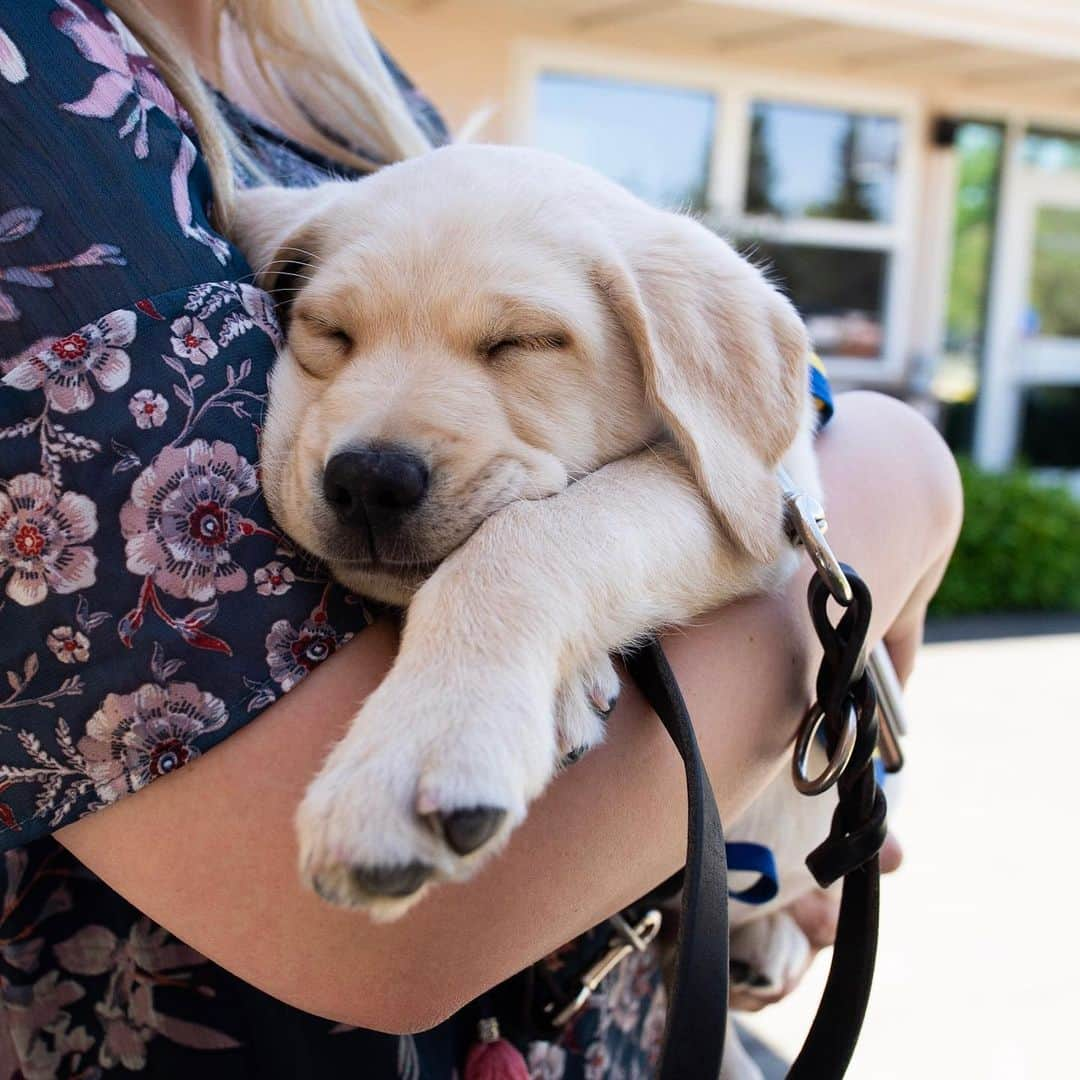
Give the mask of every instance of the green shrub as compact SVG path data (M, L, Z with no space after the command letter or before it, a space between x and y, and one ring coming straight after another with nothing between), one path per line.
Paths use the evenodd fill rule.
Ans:
M1064 487L1047 485L1034 479L1029 471L1019 469L1003 474L988 474L961 460L960 466L965 496L965 519L957 549L930 612L937 616L1009 611L1080 610L1080 504Z

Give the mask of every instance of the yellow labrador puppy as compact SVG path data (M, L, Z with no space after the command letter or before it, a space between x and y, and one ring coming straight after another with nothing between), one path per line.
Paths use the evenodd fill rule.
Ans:
M801 488L816 492L805 329L789 302L722 240L687 217L655 210L590 170L536 150L459 145L390 167L360 182L331 183L313 190L258 189L242 196L239 241L280 303L288 338L274 375L263 442L263 481L271 509L284 529L357 593L409 607L399 658L316 776L298 812L301 872L329 900L394 918L435 881L464 878L500 846L565 759L598 742L619 686L608 655L657 628L682 622L741 595L774 587L791 571L775 469L782 460ZM786 776L781 782L767 817L793 797ZM826 831L815 823L800 856Z

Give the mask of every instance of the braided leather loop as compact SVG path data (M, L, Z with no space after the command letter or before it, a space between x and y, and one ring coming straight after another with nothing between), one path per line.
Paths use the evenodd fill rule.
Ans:
M829 589L817 573L809 585L808 600L813 623L824 653L817 677L817 703L824 713L822 728L830 757L835 750L849 707L854 709L858 734L852 755L837 784L838 804L828 837L807 857L807 865L820 885L825 888L875 857L884 843L886 831L886 799L876 780L873 758L878 741L877 703L874 688L866 669L866 641L872 606L869 588L850 566L842 565L854 597L835 624L830 621L828 607Z

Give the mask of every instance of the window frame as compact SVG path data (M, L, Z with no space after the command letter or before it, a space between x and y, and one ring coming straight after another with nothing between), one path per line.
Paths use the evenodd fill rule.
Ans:
M923 114L918 98L853 81L804 75L778 75L774 72L652 56L633 51L526 38L515 42L511 63L511 131L514 142L531 143L538 79L547 72L709 92L715 96L715 121L707 191L708 221L724 235L748 234L770 242L881 251L889 256L882 310L884 347L877 359L821 356L836 381L869 385L896 385L906 372L911 326L912 276L918 238L914 211L919 177ZM892 222L858 222L830 219L780 219L744 211L750 144L752 109L755 101L838 110L848 113L893 117L901 124Z

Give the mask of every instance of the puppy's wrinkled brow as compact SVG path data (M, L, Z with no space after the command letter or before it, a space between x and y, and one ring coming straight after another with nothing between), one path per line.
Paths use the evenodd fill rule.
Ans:
M484 327L479 340L481 349L488 349L510 342L537 347L558 347L566 344L570 338L564 312L538 304L534 300L511 296L497 296L484 305Z

